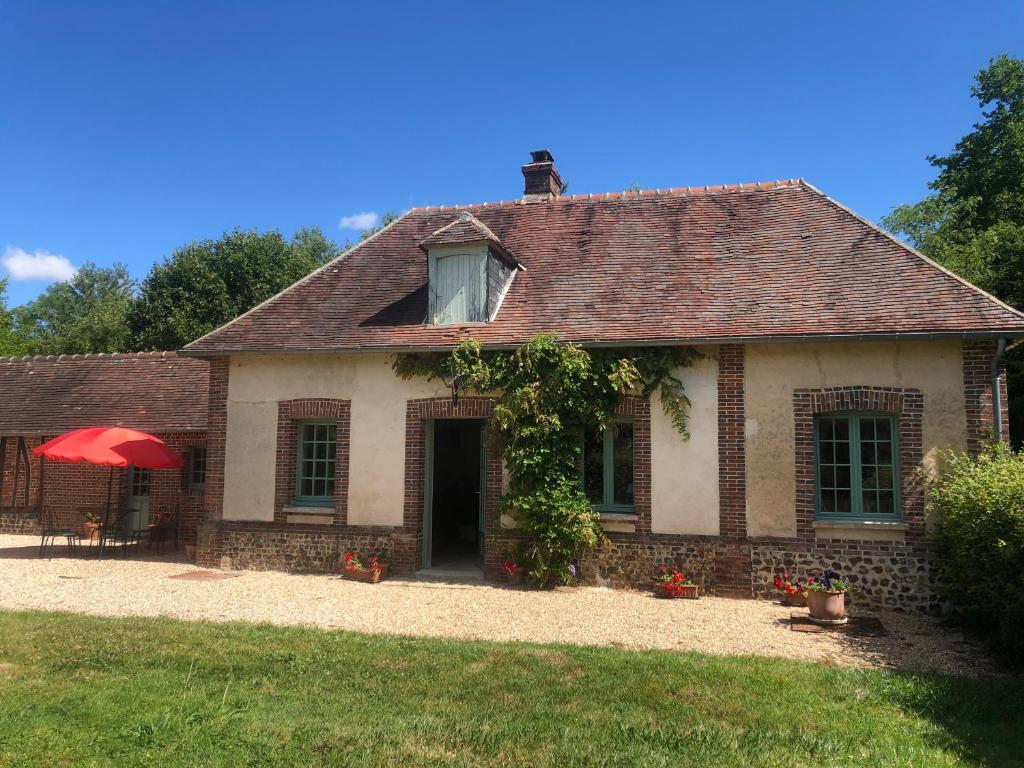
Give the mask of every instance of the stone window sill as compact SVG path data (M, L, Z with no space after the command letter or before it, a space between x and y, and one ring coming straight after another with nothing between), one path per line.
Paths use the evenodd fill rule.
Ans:
M599 522L606 533L635 533L637 523L639 516L634 513L608 512L599 512Z
M848 520L815 520L814 527L818 538L853 539L891 541L904 541L906 531L910 529L908 524L901 522L867 521Z
M334 523L335 508L331 506L286 506L283 510L288 523L295 524L330 525Z

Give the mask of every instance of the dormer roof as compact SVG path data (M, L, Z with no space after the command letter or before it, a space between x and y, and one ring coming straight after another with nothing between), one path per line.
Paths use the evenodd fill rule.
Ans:
M419 247L424 251L436 246L463 245L483 243L490 245L510 262L514 264L518 263L496 234L486 225L467 211L460 211L453 220L437 229L419 243Z

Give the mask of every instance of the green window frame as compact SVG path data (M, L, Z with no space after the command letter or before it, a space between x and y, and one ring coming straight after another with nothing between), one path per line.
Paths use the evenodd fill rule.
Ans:
M588 430L584 435L580 474L583 488L595 510L600 512L635 513L635 452L634 448L635 430L633 419L614 419L604 431Z
M200 489L205 487L207 455L207 450L205 446L194 446L189 449L187 475L187 484L189 488L196 489Z
M150 470L148 469L132 466L130 474L130 495L133 497L148 497L150 489Z
M295 502L302 505L313 506L334 506L335 489L337 425L335 421L319 420L304 420L297 423L297 434Z
M825 520L900 521L901 515L898 423L893 415L868 412L821 413L815 417L815 502L816 518Z

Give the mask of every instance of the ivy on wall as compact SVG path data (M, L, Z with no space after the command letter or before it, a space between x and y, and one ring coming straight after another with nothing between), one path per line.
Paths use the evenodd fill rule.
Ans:
M688 438L687 416L690 403L674 370L691 365L701 354L691 347L588 349L559 341L553 334L540 334L515 351L484 351L476 340L464 340L450 353L402 353L394 362L394 371L404 379L419 377L444 380L457 398L458 392L497 393L494 416L500 441L499 448L510 477L510 491L502 497L502 509L512 515L525 538L517 557L541 586L557 581L568 583L572 578L572 567L582 554L600 544L603 534L596 514L582 489L579 469L585 428L605 428L611 423L619 398L635 391L646 397L659 391L664 410L683 439Z

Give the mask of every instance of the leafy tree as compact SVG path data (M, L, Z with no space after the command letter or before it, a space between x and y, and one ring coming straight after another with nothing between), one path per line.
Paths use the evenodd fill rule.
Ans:
M884 227L901 236L930 257L1011 305L1024 309L1024 60L1000 55L977 74L971 92L981 108L983 120L960 140L949 155L928 157L931 164L940 170L929 186L934 192L919 203L897 207L881 221ZM1015 349L1006 357L1011 406L1011 431L1018 444L1024 436L1024 354Z
M14 314L7 306L7 279L0 279L0 356L14 356L26 353L26 345L20 334L16 331Z
M265 232L234 230L215 240L196 241L174 251L171 257L154 266L142 284L139 297L132 308L129 323L134 347L141 349L176 349L222 325L284 289L340 253L338 248L316 227L298 230L289 243L278 231Z
M15 335L20 338L24 351L33 354L63 354L93 352L117 352L128 348L129 336L126 321L136 286L124 264L116 264L110 268L99 267L92 263L85 263L70 281L51 285L36 299L12 311Z

